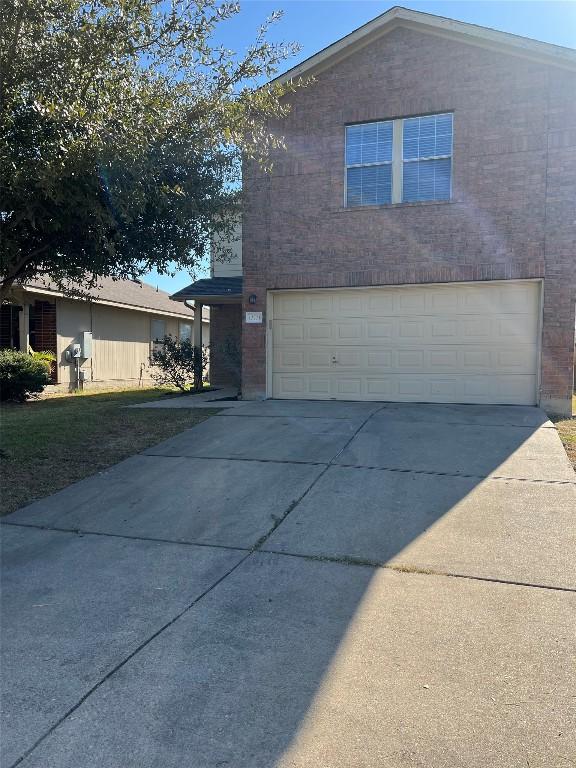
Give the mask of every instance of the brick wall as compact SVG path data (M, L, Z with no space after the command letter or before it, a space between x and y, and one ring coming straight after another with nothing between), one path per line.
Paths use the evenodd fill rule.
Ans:
M216 306L211 306L210 311L210 385L215 386L227 386L240 387L240 368L235 359L235 352L240 350L241 344L241 306L237 304L227 304Z
M266 289L354 286L545 277L542 389L543 399L558 406L567 402L572 385L572 358L574 337L576 134L576 73L408 28L398 28L318 75L315 83L290 96L291 112L282 122L271 123L272 130L285 138L286 150L275 152L273 173L265 174L252 164L246 164L244 175L246 202L243 231L244 295L257 294L259 304L250 308L266 312ZM344 125L350 123L446 111L454 111L453 201L344 209ZM265 324L244 326L243 394L247 397L265 396Z
M545 261L546 275L544 292L541 395L543 406L554 412L562 413L571 397L573 384L576 272L576 74L568 72L550 72L548 120L547 185L545 219Z

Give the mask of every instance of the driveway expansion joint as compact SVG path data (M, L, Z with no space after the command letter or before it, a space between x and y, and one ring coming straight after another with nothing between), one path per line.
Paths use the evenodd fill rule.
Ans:
M497 583L509 585L576 593L576 588L558 586L466 574L405 564L390 564L386 562L352 556L345 556L310 554L262 548L264 543L298 504L301 498L293 501L284 514L273 527L250 547L246 547L205 542L164 539L75 529L57 528L35 524L1 521L0 525L84 536L97 536L163 544L172 544L193 547L201 547L243 552L248 556L255 553L298 558L323 563L339 564L357 567L367 567L375 569L386 569L408 574L413 573L422 575L439 576ZM303 495L307 494L315 483L315 481Z
M284 419L288 418L293 419L332 420L339 421L353 421L356 417L348 416L320 415L322 416L300 415L302 414L292 415L264 414L255 415L251 413L245 414L234 412L226 412L222 413L218 412L213 418L218 417L240 417L250 419Z
M178 539L171 539L124 534L75 528L55 527L33 523L23 523L7 521L0 521L0 526L8 526L20 528L30 528L36 530L61 533L67 533L72 535L85 536L94 536L124 539L133 541L150 542L196 547L202 547L244 552L251 552L253 548L246 546L228 545L216 543L195 541Z
M270 549L262 549L260 553L291 557L323 563L337 564L355 567L390 570L407 575L411 574L461 579L506 585L571 593L576 593L576 587L568 587L520 581L495 577L481 576L441 570L406 564L393 564L350 556L315 555Z
M454 472L384 466L335 463L338 457L367 422L363 423L348 442L329 462L315 461L302 461L291 459L260 459L224 456L209 456L173 454L169 455L152 453L148 451L139 455L151 457L174 459L206 460L219 461L234 461L252 463L298 465L332 467L340 467L352 469L363 469L410 474L419 474L436 476L457 477L468 479L506 480L531 483L570 485L576 485L576 474L573 480L551 480L535 478L517 477L502 475L483 475Z
M226 456L208 456L194 455L172 454L158 454L147 451L138 455L151 457L172 459L176 458L180 459L203 460L230 461L257 463L287 464L317 466L329 466L329 462L296 460L292 459L263 459L247 458L235 456L234 457Z
M459 478L485 480L505 480L532 483L549 484L572 485L576 484L576 474L574 480L548 480L544 479L506 476L496 475L481 475L453 472L444 472L429 470L423 470L407 468L390 467L386 467L374 465L364 465L339 463L331 465L350 469L362 469L409 474L421 474L425 475L453 477Z

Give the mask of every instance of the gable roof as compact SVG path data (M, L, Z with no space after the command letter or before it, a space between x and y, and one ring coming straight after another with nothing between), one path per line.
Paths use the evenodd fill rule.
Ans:
M416 28L430 33L462 40L466 42L553 64L576 70L576 50L477 25L423 12L410 10L400 6L395 6L307 59L271 81L273 83L281 84L302 76L312 76L329 67L385 34L400 26Z
M162 291L144 282L136 280L114 280L110 278L100 278L98 286L91 289L82 289L93 302L97 303L160 314L182 317L193 319L195 310L183 304L172 300L167 292ZM60 296L65 296L54 282L48 279L30 281L23 286L24 290L36 293L50 293ZM82 300L82 297L71 296L72 299Z

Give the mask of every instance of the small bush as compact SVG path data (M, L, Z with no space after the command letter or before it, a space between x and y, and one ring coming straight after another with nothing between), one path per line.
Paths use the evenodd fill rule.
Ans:
M3 348L0 352L0 400L22 402L32 395L42 392L50 382L50 365L46 360L38 359L26 353Z
M56 360L56 356L54 352L48 351L31 351L31 357L36 360L43 361L48 364L49 368Z
M166 335L160 345L151 352L150 363L152 367L151 376L158 385L170 385L175 386L184 392L190 389L197 390L203 389L203 372L208 362L207 347L194 347L190 340L179 340Z

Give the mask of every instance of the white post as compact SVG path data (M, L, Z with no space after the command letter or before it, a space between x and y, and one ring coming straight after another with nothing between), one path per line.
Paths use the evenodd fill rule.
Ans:
M24 301L22 303L22 310L19 314L19 329L20 339L19 337L20 350L27 353L29 348L29 304Z
M194 319L193 324L193 343L195 347L202 347L202 319L203 305L195 299Z
M195 378L194 385L195 389L202 389L202 383L203 371L201 370L202 350L202 316L203 304L195 300L194 310L193 333L193 346L199 350L199 358L196 358L198 367L195 372Z

